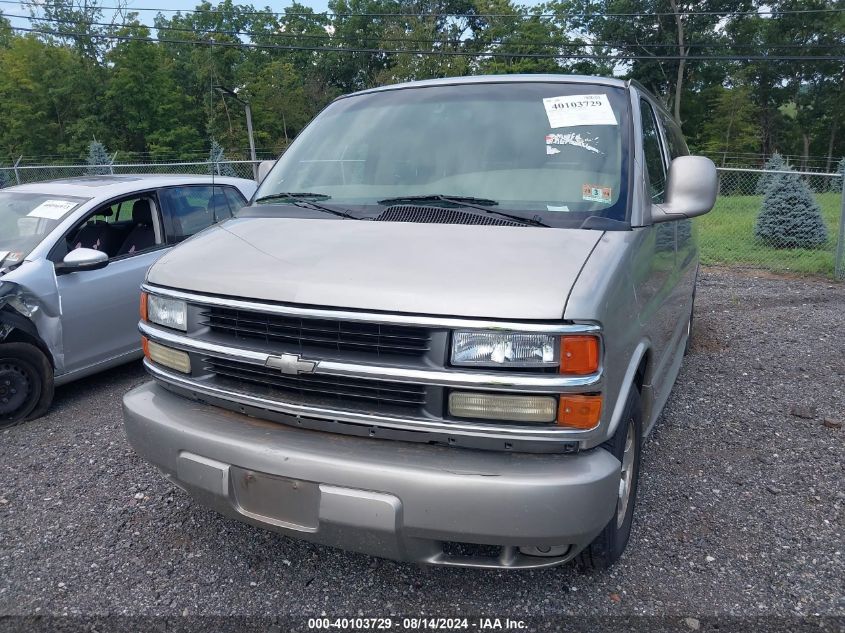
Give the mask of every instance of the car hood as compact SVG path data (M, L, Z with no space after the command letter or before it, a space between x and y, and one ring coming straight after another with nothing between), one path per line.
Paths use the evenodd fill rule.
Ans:
M183 290L284 303L420 314L516 319L561 319L572 285L603 232L592 230L406 223L283 218L241 218L213 227L171 250L149 270L149 283Z

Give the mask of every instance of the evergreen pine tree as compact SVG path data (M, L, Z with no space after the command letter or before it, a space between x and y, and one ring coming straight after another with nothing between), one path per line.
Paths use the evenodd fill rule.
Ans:
M212 139L209 159L210 165L210 173L222 176L228 176L235 177L236 175L231 163L227 162L222 146L219 145L215 139Z
M827 228L822 217L820 208L807 184L796 174L784 174L772 181L765 193L761 210L754 227L755 237L768 246L776 248L816 248L826 243L828 238Z
M755 187L755 195L764 195L768 187L784 174L769 174L767 173L760 176ZM788 170L788 165L779 153L774 153L765 163L763 169L767 171L781 171Z
M111 174L110 166L111 159L104 145L95 139L89 145L88 156L86 162L88 166L85 171L85 174L91 176Z

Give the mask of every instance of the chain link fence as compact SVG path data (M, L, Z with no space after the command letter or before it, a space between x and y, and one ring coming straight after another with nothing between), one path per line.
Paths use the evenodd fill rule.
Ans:
M8 167L0 167L0 187L67 178L101 175L140 174L202 174L238 177L252 179L256 178L259 161L239 160L228 160L219 162L200 161L186 162L158 162L114 163L106 165L68 164L46 165L16 165Z
M843 174L788 171L783 172L735 168L719 168L719 195L714 209L708 214L696 220L703 264L739 268L764 270L779 273L820 275L845 280L845 205L843 201ZM178 162L114 164L102 166L76 165L22 165L0 168L0 186L99 174L209 174L255 178L258 163L244 159L222 162Z
M696 221L703 264L764 270L781 273L824 275L844 279L843 263L845 243L845 207L843 203L843 174L828 173L719 168L719 194L714 210Z

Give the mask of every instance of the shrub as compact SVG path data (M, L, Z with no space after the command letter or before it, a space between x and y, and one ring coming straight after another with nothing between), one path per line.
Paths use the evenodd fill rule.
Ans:
M822 217L820 208L806 183L796 174L783 174L778 178L771 181L765 193L761 210L755 223L754 232L756 238L760 240L767 246L777 248L816 248L826 243L828 238L827 228Z
M218 144L216 140L212 139L211 148L209 157L210 167L210 173L222 176L229 176L234 177L236 174L232 166L225 157L223 148Z
M94 139L89 145L89 149L86 161L88 166L85 171L85 174L91 176L102 175L106 175L111 173L110 165L111 161L110 157L104 145Z
M764 195L771 184L783 176L783 174L771 173L761 174L756 184L755 189L755 195ZM782 171L790 169L780 153L774 153L765 163L763 169L767 171Z

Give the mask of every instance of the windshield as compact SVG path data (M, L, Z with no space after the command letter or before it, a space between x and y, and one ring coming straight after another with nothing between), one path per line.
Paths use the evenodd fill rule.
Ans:
M590 215L622 221L626 219L627 184L628 108L625 90L589 84L541 83L502 83L453 85L390 90L340 99L328 107L304 131L262 183L255 200L281 193L305 193L363 217L373 217L402 198L434 195L452 198L468 198L502 212L539 220L551 226L580 226ZM274 212L287 212L276 206ZM246 213L260 212L254 207Z
M0 191L0 267L4 267L21 261L71 212L87 199L49 194Z

